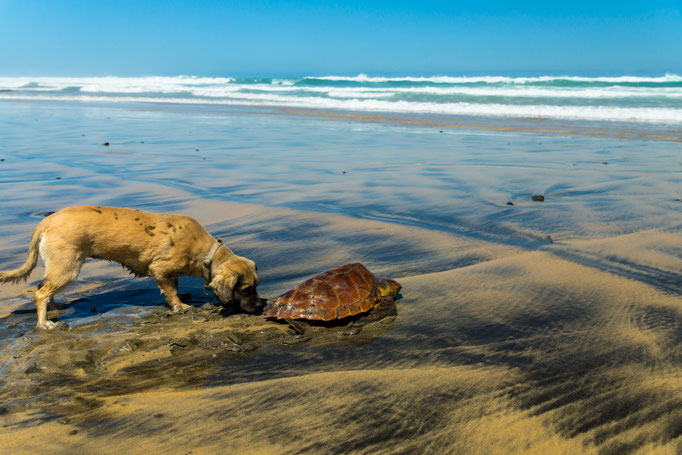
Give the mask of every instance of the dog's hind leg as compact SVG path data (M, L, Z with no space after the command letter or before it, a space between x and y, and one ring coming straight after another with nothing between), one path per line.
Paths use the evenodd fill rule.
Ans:
M53 311L57 309L57 306L53 295L49 300L47 304L47 310L49 311ZM38 289L40 289L43 285L42 281L38 286Z
M53 296L52 296L49 300L47 304L47 309L48 311L52 311L57 310L57 308L55 300Z
M178 296L177 283L177 278L171 278L161 274L161 273L158 269L150 268L150 273L155 280L161 291L164 295L166 300L173 312L180 312L188 310L192 306L182 303Z
M85 258L80 252L74 251L70 251L66 248L56 248L52 246L49 248L41 248L41 254L45 263L45 278L34 295L34 301L36 306L38 319L37 324L37 328L42 329L49 329L54 328L56 324L54 322L47 320L47 309L54 304L54 295L61 291L77 278Z

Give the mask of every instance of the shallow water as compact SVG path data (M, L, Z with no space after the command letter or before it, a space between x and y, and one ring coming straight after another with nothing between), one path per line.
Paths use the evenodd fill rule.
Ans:
M75 204L122 205L148 210L191 214L238 253L258 262L262 296L272 297L316 273L347 262L361 261L379 275L396 278L404 285L395 322L350 338L316 336L308 343L266 345L247 355L173 366L177 371L201 380L193 384L164 376L157 386L141 385L119 395L87 390L99 405L66 407L69 396L1 416L14 441L25 443L36 426L57 439L49 444L113 453L109 443L139 453L151 447L198 453L230 449L245 453L381 453L676 453L682 432L682 314L681 165L679 143L636 138L438 128L386 122L346 121L249 109L237 112L195 107L3 101L0 107L0 189L4 202L0 217L0 270L21 265L32 230L44 212ZM130 326L164 303L153 281L130 278L119 266L90 263L62 299L73 303L57 318L75 327L104 322L79 336L94 340ZM35 313L22 285L2 285L0 294L8 315L0 320L4 360L19 340L31 339ZM198 305L207 301L197 278L180 282L185 301ZM68 415L79 434L69 435L53 419ZM137 413L119 408L121 402L144 411ZM41 270L36 270L28 284L37 285ZM531 201L531 195L545 195L544 202Z

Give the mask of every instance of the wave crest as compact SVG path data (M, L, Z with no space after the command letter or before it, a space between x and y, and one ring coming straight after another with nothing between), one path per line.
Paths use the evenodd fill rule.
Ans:
M0 90L4 99L49 99L124 102L164 102L306 107L310 108L455 115L471 115L631 121L673 123L682 123L682 76L674 74L652 77L628 76L603 77L561 76L512 77L504 76L418 76L388 77L360 74L355 76L308 76L301 78L249 78L184 76L114 77L0 77Z

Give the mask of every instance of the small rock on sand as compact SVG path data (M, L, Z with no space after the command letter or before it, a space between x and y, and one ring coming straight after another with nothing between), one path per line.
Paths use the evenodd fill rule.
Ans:
M531 201L543 202L545 199L544 195L532 195L531 199L533 200Z
M101 145L108 147L110 144L109 142L106 142Z

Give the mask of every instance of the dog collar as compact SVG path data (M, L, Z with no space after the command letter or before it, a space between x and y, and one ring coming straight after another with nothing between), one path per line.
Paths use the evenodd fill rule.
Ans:
M211 248L203 262L203 267L204 281L205 281L204 285L208 286L211 280L211 267L213 260L214 255L222 244L222 239L216 239L216 243Z

